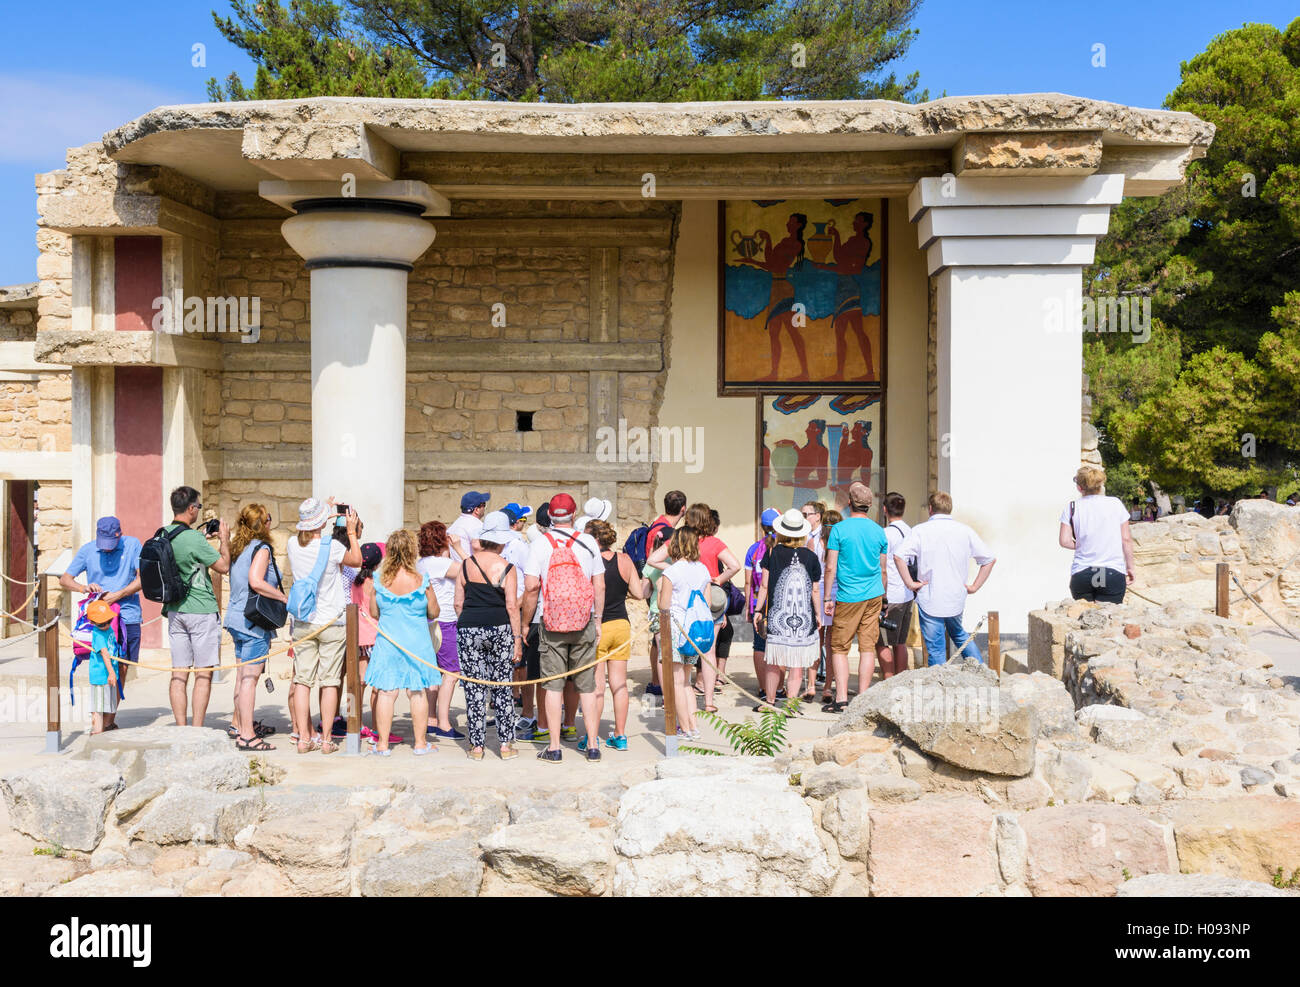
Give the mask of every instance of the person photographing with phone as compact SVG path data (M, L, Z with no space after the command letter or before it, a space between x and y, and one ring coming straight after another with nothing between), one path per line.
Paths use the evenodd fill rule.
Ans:
M210 696L213 666L218 665L221 629L218 614L217 592L209 572L224 574L230 571L229 530L224 521L214 518L195 530L202 508L199 490L182 485L171 492L170 502L174 517L161 533L169 540L176 567L185 587L183 596L176 602L163 604L163 612L167 619L173 672L169 688L169 698L176 724L202 726ZM194 679L192 697L187 694L191 674ZM215 549L209 541L213 536L219 541Z

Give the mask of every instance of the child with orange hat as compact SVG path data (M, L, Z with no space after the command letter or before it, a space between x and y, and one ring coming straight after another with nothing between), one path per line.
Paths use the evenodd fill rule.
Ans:
M121 649L112 625L115 615L111 605L97 598L86 605L85 614L93 626L91 641L91 652L88 664L91 691L90 706L92 714L92 735L116 728L114 721L119 699L118 688L119 671L118 660L121 656Z

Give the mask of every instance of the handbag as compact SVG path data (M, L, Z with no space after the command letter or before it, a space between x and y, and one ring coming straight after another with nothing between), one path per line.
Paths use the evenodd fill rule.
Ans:
M287 603L256 593L250 586L244 612L245 621L251 626L271 631L277 630L284 626L287 620ZM270 554L269 565L275 572L275 587L281 589L281 578L274 558L273 549L267 545Z

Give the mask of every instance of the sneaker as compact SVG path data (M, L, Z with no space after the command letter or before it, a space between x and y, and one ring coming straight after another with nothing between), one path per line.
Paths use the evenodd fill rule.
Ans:
M543 749L537 756L539 760L550 763L560 763L562 759L562 750L558 750Z
M561 739L565 742L577 742L578 736L576 725L572 726L562 726Z
M702 734L697 728L696 730L691 731L686 735L694 742L699 742L702 738Z
M619 751L627 751L628 745L626 735L622 736L610 736L605 742L605 746L611 749Z
M655 684L651 684L646 687L645 693L649 695L660 696L664 694L661 686Z
M586 750L586 758L589 762L600 761L601 759L601 752L598 745Z
M579 739L577 749L579 753L587 752L588 744L587 737L584 735Z
M441 728L429 727L426 732L429 735L455 740L464 739L465 735L453 728L450 730L442 730Z
M539 730L535 730L531 737L532 742L539 743L549 744L550 738L550 731L544 728Z

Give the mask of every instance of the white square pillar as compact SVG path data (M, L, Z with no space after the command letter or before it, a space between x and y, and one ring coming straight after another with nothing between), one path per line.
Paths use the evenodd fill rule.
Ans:
M1082 266L1091 262L1095 237L1105 232L1109 206L1122 198L1122 175L1066 179L925 179L914 189L908 204L936 286L938 486L952 494L955 516L977 530L999 560L991 578L968 605L966 624L971 628L984 611L998 610L1003 635L1026 635L1028 611L1068 595L1069 553L1057 545L1058 516L1075 492L1071 479L1079 464Z

